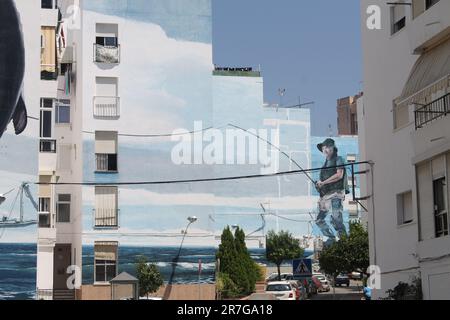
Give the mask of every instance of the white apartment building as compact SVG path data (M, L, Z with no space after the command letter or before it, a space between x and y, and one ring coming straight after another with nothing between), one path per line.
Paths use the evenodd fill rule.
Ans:
M141 136L154 132L171 132L183 125L188 128L195 120L211 119L212 91L212 56L210 12L210 0L198 0L189 4L175 0L173 6L166 6L165 0L150 7L146 1L131 1L124 6L124 1L110 0L101 1L65 0L32 0L33 7L23 5L17 7L23 17L40 10L40 23L36 22L35 30L41 29L40 62L41 77L33 81L40 84L34 95L39 96L39 212L36 299L59 299L110 298L111 292L108 282L118 275L118 241L120 237L119 194L133 195L133 190L127 187L119 188L116 183L125 180L157 179L172 174L172 179L178 178L177 171L155 169L145 160L144 165L136 166L127 151L141 150L153 143ZM90 232L96 239L94 243L93 278L80 290L82 264L83 232ZM186 124L171 114L175 111L185 112ZM25 41L27 53L36 48L37 44ZM93 185L83 187L82 181L92 181ZM170 148L164 146L163 151L170 156ZM185 102L192 109L182 110ZM183 225L186 217L179 217ZM151 152L162 152L156 148ZM192 111L202 116L198 118Z
M381 270L381 289L374 292L374 298L385 297L387 290L392 289L401 281L411 283L414 278L421 278L424 299L450 299L450 244L448 210L449 206L450 138L450 119L447 115L450 107L450 0L423 0L401 1L392 5L379 1L361 0L362 40L364 60L364 96L359 103L361 157L374 162L373 180L369 179L362 192L366 191L373 196L368 202L369 210L368 216L371 264L379 266ZM375 4L381 9L382 30L368 28L366 22L369 17L366 9Z
M63 19L62 10L74 1L43 0L32 2L37 6L35 11L40 11L41 41L40 57L41 61L39 87L40 100L39 117L39 182L43 183L38 189L39 204L37 266L36 299L75 299L75 290L67 290L68 266L77 266L81 268L81 199L81 186L56 186L48 183L64 183L82 180L81 133L77 110L77 100L75 75L77 75L76 52L76 33L71 31L68 20ZM33 46L26 44L26 50Z

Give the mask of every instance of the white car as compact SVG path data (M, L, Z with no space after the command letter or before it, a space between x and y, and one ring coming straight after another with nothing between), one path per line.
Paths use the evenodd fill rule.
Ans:
M330 283L329 282L325 275L324 275L320 273L314 273L313 276L317 278L320 282L321 284L321 288L319 288L319 292L329 292L331 289Z
M296 300L296 291L295 289L290 282L286 281L281 281L277 282L271 282L267 284L266 289L266 293L270 293L274 295L277 299L278 300Z
M266 282L280 281L279 280L278 273L273 273L268 277L266 278ZM287 277L292 277L292 273L281 273L281 281L285 281Z

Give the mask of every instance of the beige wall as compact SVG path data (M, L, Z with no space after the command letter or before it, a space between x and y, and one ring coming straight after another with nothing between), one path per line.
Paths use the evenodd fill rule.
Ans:
M79 299L82 300L111 300L111 286L109 285L83 285L78 294Z
M173 285L170 296L168 300L215 300L216 288L214 284L200 284L202 285L195 284L190 285ZM157 297L163 297L165 292L165 286L162 286L154 296ZM200 296L199 293L199 288L200 290Z

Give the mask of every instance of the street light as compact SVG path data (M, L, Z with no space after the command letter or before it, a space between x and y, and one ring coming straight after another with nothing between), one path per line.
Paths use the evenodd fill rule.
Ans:
M191 216L186 219L190 222L189 223L188 228L190 224L194 223L199 219L195 216Z
M194 223L199 219L195 216L189 216L187 219L189 223L188 224L184 230L182 230L183 237L177 254L175 258L173 259L172 264L172 270L164 295L164 299L167 300L170 296L172 288L173 280L175 275L176 267L178 263L181 252L186 235L187 235L188 229L191 225L192 224Z

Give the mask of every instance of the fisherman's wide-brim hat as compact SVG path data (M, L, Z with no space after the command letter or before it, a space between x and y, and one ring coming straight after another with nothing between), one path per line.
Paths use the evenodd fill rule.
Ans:
M329 147L335 147L335 141L333 139L329 138L327 139L323 142L318 144L317 147L318 148L321 153L324 146Z

